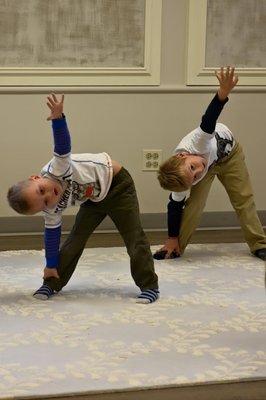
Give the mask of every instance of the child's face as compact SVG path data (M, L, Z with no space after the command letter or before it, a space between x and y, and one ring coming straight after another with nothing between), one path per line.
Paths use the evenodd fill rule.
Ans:
M24 194L30 205L30 209L29 214L34 214L45 210L54 208L59 201L61 196L63 192L63 189L61 185L58 181L47 178L42 177L38 175L34 175L29 178L30 183L26 189L25 188Z
M199 180L202 176L205 170L207 163L206 159L203 156L199 155L190 154L186 153L182 153L181 155L184 159L184 170L186 174L189 178L191 182L191 185L195 182Z

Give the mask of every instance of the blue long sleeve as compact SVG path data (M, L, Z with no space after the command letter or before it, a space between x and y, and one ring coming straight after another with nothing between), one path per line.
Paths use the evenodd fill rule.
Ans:
M65 156L70 154L71 150L71 139L66 120L64 114L63 117L64 118L52 120L52 124L54 143L54 151L55 157L53 160L55 170L56 169L55 165L58 165L55 163L62 161L56 161L61 159L62 160L61 156ZM46 226L44 234L45 253L46 261L46 267L50 268L54 268L58 267L59 263L59 250L61 235L61 221L58 227L58 223L54 228L52 223L51 226ZM48 168L53 170L51 163Z
M61 234L61 226L60 226L56 228L45 228L44 237L45 247L46 267L50 268L54 268L58 267L59 263L59 249Z
M71 139L66 120L64 114L62 119L58 119L52 120L52 124L54 141L54 150L55 154L62 155L64 155L70 153L71 149Z

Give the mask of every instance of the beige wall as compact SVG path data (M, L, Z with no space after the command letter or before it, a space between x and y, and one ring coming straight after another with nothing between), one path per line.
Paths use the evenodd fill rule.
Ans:
M106 151L115 159L121 161L134 177L139 195L141 213L163 213L165 209L168 193L161 190L157 182L156 173L141 171L141 163L142 149L154 148L163 150L163 157L167 158L181 137L198 125L202 114L215 90L186 91L185 85L187 14L188 0L163 0L162 45L162 92L157 91L146 93L141 90L127 93L104 91L98 93L86 92L66 93L65 109L72 135L73 152L95 152ZM0 92L1 128L1 156L0 161L2 183L0 205L0 217L16 216L6 203L5 194L9 186L33 173L38 173L40 167L50 159L52 146L50 124L46 122L47 109L45 103L45 91L36 93ZM258 209L265 210L266 189L265 180L265 160L266 138L265 129L266 107L266 92L251 92L246 89L232 94L220 120L229 125L245 149L247 162L252 180ZM221 185L216 182L213 186L205 211L225 211L232 209ZM75 213L73 208L69 213Z

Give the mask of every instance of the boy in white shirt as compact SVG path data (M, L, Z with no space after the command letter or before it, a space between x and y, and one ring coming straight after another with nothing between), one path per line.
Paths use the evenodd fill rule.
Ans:
M202 118L200 126L184 137L176 148L173 155L160 166L158 177L160 184L164 189L172 191L168 205L168 238L164 246L153 255L155 259L173 258L178 257L183 253L194 231L199 223L213 179L217 176L225 188L238 217L247 243L252 253L259 258L266 261L266 237L256 211L253 193L242 149L227 126L216 122L225 104L228 100L228 95L237 83L238 79L234 72L234 67L222 68L216 74L220 84L219 90L211 102Z
M158 281L149 244L140 223L138 202L133 180L128 172L116 161L111 159L107 153L91 154L71 154L71 140L63 110L64 95L60 100L53 94L48 97L47 105L50 109L51 113L47 119L52 121L54 141L54 156L50 162L42 168L41 175L33 175L26 180L12 186L8 192L8 200L11 207L20 214L31 215L43 211L45 223L45 244L46 266L44 270L44 281L42 286L34 293L34 297L45 300L52 296L55 291L59 291L66 285L73 273L90 235L105 217L107 214L112 219L123 238L130 258L131 273L136 285L140 288L141 292L137 298L137 302L144 303L150 303L155 301L159 298ZM59 251L61 232L62 213L68 206L72 206L80 204L80 208L77 214L75 222L70 234Z

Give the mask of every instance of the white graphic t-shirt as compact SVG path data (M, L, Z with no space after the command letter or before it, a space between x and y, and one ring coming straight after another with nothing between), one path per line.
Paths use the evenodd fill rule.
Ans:
M215 131L211 134L205 132L199 127L195 129L185 136L174 150L174 154L177 154L181 152L187 152L191 154L200 155L204 157L207 161L205 169L201 177L197 181L193 182L193 185L197 184L207 173L210 167L215 163L216 163L231 152L235 144L235 140L232 133L227 126L221 123L216 123ZM172 192L172 199L178 202L189 196L190 190L180 192Z
M113 178L113 172L112 163L110 157L107 153L101 153L95 154L86 153L82 154L69 154L60 156L55 154L51 161L43 167L41 174L42 176L58 180L62 185L64 191L59 202L54 209L44 210L45 228L55 228L61 225L62 213L67 207L83 203L89 199L94 202L98 202L104 199L108 192Z

